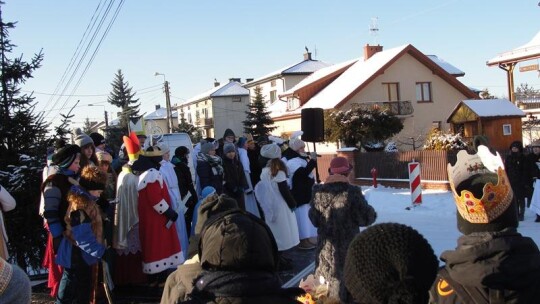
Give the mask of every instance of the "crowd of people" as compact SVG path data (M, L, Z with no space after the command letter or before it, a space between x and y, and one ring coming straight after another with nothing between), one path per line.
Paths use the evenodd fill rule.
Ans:
M316 182L313 171L317 163L317 154L305 152L306 145L297 135L286 142L265 136L259 138L237 137L229 128L221 139L206 138L192 147L180 146L173 151L164 143L145 142L145 137L132 133L124 137L119 157L107 150L105 138L98 133L87 135L78 129L74 133L74 144L57 141L43 174L41 211L48 234L44 264L48 271L48 286L57 303L96 303L107 296L115 285L144 285L163 289L161 303L295 303L305 291L299 288L282 288L277 272L295 267L284 253L293 248L315 251L315 276L324 278L329 290L321 303L532 303L540 297L540 252L533 240L516 232L525 206L532 199L532 177L539 177L540 143L533 144L533 153L523 156L521 143L513 143L505 161L480 144L475 155L460 150L455 166L448 166L449 181L456 203L457 228L462 234L455 249L442 252L442 267L427 240L416 229L397 223L376 224L377 212L365 199L360 188L349 180L353 167L345 157L331 159L328 178L322 183ZM2 223L0 237L0 302L7 303L15 284L23 291L30 288L28 278L21 269L8 263L7 236ZM4 212L16 207L15 200L0 185L0 202Z

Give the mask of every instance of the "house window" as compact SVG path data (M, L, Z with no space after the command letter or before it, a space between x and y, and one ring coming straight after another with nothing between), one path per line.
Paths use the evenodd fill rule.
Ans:
M202 112L204 116L204 118L208 118L208 112L207 108L204 108L202 111Z
M277 92L276 90L272 90L271 92L270 90L270 103L273 103L277 98Z
M272 80L271 83L271 87L275 87L276 85L276 80Z
M299 100L295 98L288 98L287 103L287 110L290 111L297 109L299 106Z
M232 102L241 102L241 97L239 96L233 96L232 98Z
M510 135L512 134L511 125L512 124L504 124L502 125L503 131L503 135Z
M432 102L431 83L432 82L417 82L416 85L416 98L418 102Z
M191 113L188 113L187 117L188 119L189 124L192 124L192 118Z
M400 100L399 91L399 83L382 83L383 87L384 93L386 97L386 101L398 101Z

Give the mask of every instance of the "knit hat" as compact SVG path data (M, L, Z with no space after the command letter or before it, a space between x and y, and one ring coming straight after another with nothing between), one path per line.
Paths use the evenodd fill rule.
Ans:
M59 166L61 168L66 168L70 167L73 162L76 158L77 154L80 154L81 150L79 146L77 145L69 145L69 144L59 149L52 157L52 164L55 165Z
M0 257L0 303L30 303L32 293L30 280L28 276L21 268L16 265L9 263Z
M245 137L240 137L238 140L237 145L239 148L243 148L244 146L247 142L247 138Z
M262 271L275 272L278 259L278 254L276 242L271 231L268 227L265 222L249 213L237 209L217 215L207 221L201 235L201 239L199 245L199 253L201 266L204 270L217 271L233 271L237 272L250 271Z
M210 142L206 142L206 143L201 144L200 152L204 154L208 154L211 150L215 150L215 148L214 144Z
M83 168L79 181L79 185L88 191L95 190L104 190L107 180L107 174L103 172L96 167L92 166L87 166Z
M267 144L262 147L260 153L261 156L269 159L280 158L281 158L281 151L280 147L276 144Z
M232 130L228 128L228 129L225 130L223 137L225 139L226 137L231 136L235 137L235 134Z
M523 149L523 145L521 141L515 141L511 143L510 148L510 149L515 147L519 149L522 153Z
M76 128L74 131L73 136L74 134L74 140L75 144L82 148L87 145L90 144L94 145L94 142L91 137L84 133L83 132L80 128Z
M95 146L97 146L101 144L105 144L105 138L100 134L96 132L94 132L89 135L91 139L92 139Z
M300 149L305 147L305 142L300 139L291 139L289 142L289 146L292 150L296 151L300 150Z
M513 192L506 174L502 160L499 154L493 155L486 146L480 145L476 154L469 155L465 149L458 152L456 164L452 167L449 163L447 169L451 188L453 193L457 209L457 222L459 231L465 234L476 232L499 231L509 227L518 227L517 209L513 200Z
M202 191L201 193L202 197L203 200L210 196L211 195L215 194L216 192L215 188L211 186L206 186Z
M235 145L231 143L226 143L225 145L224 143L223 150L223 154L226 154L230 152L236 152L235 147Z
M353 167L345 157L336 157L331 160L330 165L329 172L332 174L347 174L351 171Z
M97 160L100 162L105 161L111 163L112 161L112 156L108 153L104 151L97 151L96 154Z
M349 246L346 257L343 276L345 285L357 302L374 304L379 303L428 303L430 289L436 277L439 262L432 248L426 239L414 229L406 225L395 223L382 223L370 227L356 236Z

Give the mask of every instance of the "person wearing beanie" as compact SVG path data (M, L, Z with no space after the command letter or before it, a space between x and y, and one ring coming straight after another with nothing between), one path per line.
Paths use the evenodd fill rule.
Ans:
M438 261L430 244L418 231L406 225L395 223L382 223L370 227L355 236L348 249L345 260L343 282L357 303L384 304L389 303L412 304L427 304L429 299L429 290L435 279L438 267Z
M244 192L249 188L246 179L243 167L237 156L235 145L232 143L225 143L223 150L223 177L224 181L223 188L223 193L226 194L236 200L240 209L245 210Z
M217 148L216 149L216 154L222 158L224 158L225 157L223 149L225 144L229 143L233 144L236 142L236 138L235 134L230 128L226 129L222 138L218 140L219 144Z
M527 161L527 165L526 165L529 169L529 178L528 176L529 184L527 189L534 189L527 193L527 207L531 207L529 208L536 213L536 217L535 222L540 222L540 139L531 143L531 147L532 151L526 157Z
M175 170L175 167L170 160L170 149L168 145L162 142L158 143L158 144L163 154L159 170L166 184L171 201L171 207L180 214L175 223L179 241L182 248L187 248L189 243L187 230L184 216L182 216L186 211L186 207L182 201L181 198L178 182L178 177ZM184 258L187 258L187 251L183 249Z
M463 235L459 238L455 249L444 251L440 258L445 264L440 270L430 292L433 303L484 303L486 298L492 303L535 303L540 297L540 250L531 238L522 236L517 230L519 220L512 190L500 154L493 155L486 146L480 145L476 154L472 155L463 150L459 151L455 166L448 164L448 175L457 209L456 213L458 229Z
M176 299L169 299L169 302L165 302L163 298L161 303L214 303L236 303L240 304L255 303L294 304L299 302L295 298L305 292L299 288L282 288L276 269L278 262L278 253L276 243L270 230L265 223L253 215L237 210L232 210L215 216L207 221L201 235L199 250L200 263L194 265L190 275L184 274L177 287Z
M524 221L525 208L526 204L525 199L529 190L528 188L531 182L529 180L531 174L529 173L533 168L527 161L525 156L523 153L523 144L519 141L514 141L510 146L510 152L507 156L504 163L506 172L512 188L518 209L518 216L520 221Z
M11 264L4 259L0 257L0 303L23 303L21 304L31 303L31 298L32 294L30 278L28 276L21 268L14 264Z
M216 189L216 192L219 194L223 193L223 174L224 172L222 162L222 158L216 155L216 149L214 143L204 141L201 144L200 152L198 153L196 161L196 170L200 188L203 189L207 186L210 186Z
M159 170L162 157L162 150L157 146L152 146L147 148L134 163L132 167L134 171L142 172L139 177L138 194L139 235L142 253L142 268L144 273L147 274L151 286L157 286L164 277L165 271L178 265L184 262L184 254L181 252L187 248L182 248L179 240L176 226L174 223L178 218L178 212L174 210L170 195L169 196L168 186Z
M260 218L260 215L258 207L253 191L253 185L251 175L251 165L247 149L247 137L241 137L238 139L237 146L238 158L243 168L244 172L245 179L247 184L247 187L244 193L244 199L246 211L251 213Z
M287 169L281 158L281 150L279 146L275 144L267 144L261 148L261 156L265 158L269 159L267 166L263 168L260 178L260 182L255 186L255 195L260 204L264 214L264 219L272 232L277 244L280 257L279 267L281 270L292 269L292 263L283 254L283 252L290 249L299 244L299 239L298 226L294 211L296 207L296 203L289 189L287 182Z
M299 249L303 249L307 250L314 249L316 245L317 229L311 222L308 216L308 212L310 208L309 203L312 197L312 189L315 182L315 178L313 171L316 166L316 156L313 152L310 157L305 152L305 144L301 139L296 138L289 140L289 146L292 150L287 159L283 160L286 164L289 176L288 183L294 198L297 204L297 208L295 209L295 213L297 220L300 239Z
M95 132L89 134L90 138L91 138L96 149L96 151L105 151L105 147L106 143L104 136L99 133Z
M40 207L41 213L44 218L48 235L44 259L44 267L48 269L48 286L51 290L50 295L56 299L62 274L62 268L55 263L55 256L63 236L66 226L64 220L68 206L68 202L66 198L71 186L77 184L77 180L80 167L80 148L76 145L66 145L56 151L52 158L52 165L56 167L56 173L48 176L41 185L43 208Z
M81 169L89 165L93 165L93 166L97 165L97 159L95 153L95 148L94 143L91 137L84 133L80 128L76 128L73 133L74 143L81 148Z
M96 167L88 166L82 170L78 185L72 185L66 199L69 203L64 221L66 226L65 236L62 240L55 261L64 268L57 299L57 303L89 303L93 298L92 291L98 287L92 279L93 272L97 273L98 263L105 252L103 229L103 220L97 201L105 188L108 176Z
M335 157L330 162L329 175L324 184L314 184L312 198L310 204L309 217L313 225L317 227L318 241L315 256L315 277L324 277L329 284L329 297L339 299L343 303L348 303L352 300L344 285L342 284L345 259L349 245L361 227L368 226L375 222L377 215L373 207L368 204L363 195L360 187L350 184L348 177L353 168L345 157Z
M176 174L181 198L185 200L186 195L191 194L190 198L185 202L186 211L184 215L185 219L186 226L186 230L189 234L191 230L191 224L193 216L195 206L198 200L197 192L196 192L192 176L192 173L188 162L190 151L188 147L180 146L175 149L173 157L171 161L174 166L174 170Z

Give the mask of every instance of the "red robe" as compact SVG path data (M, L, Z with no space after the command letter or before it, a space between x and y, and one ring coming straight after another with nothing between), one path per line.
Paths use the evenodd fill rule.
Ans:
M170 199L167 187L160 172L154 169L149 169L142 174L139 179L138 192L139 232L142 254L143 273L152 274L158 273L181 264L184 260L175 225L173 224L167 229L168 218L163 214L170 206Z

